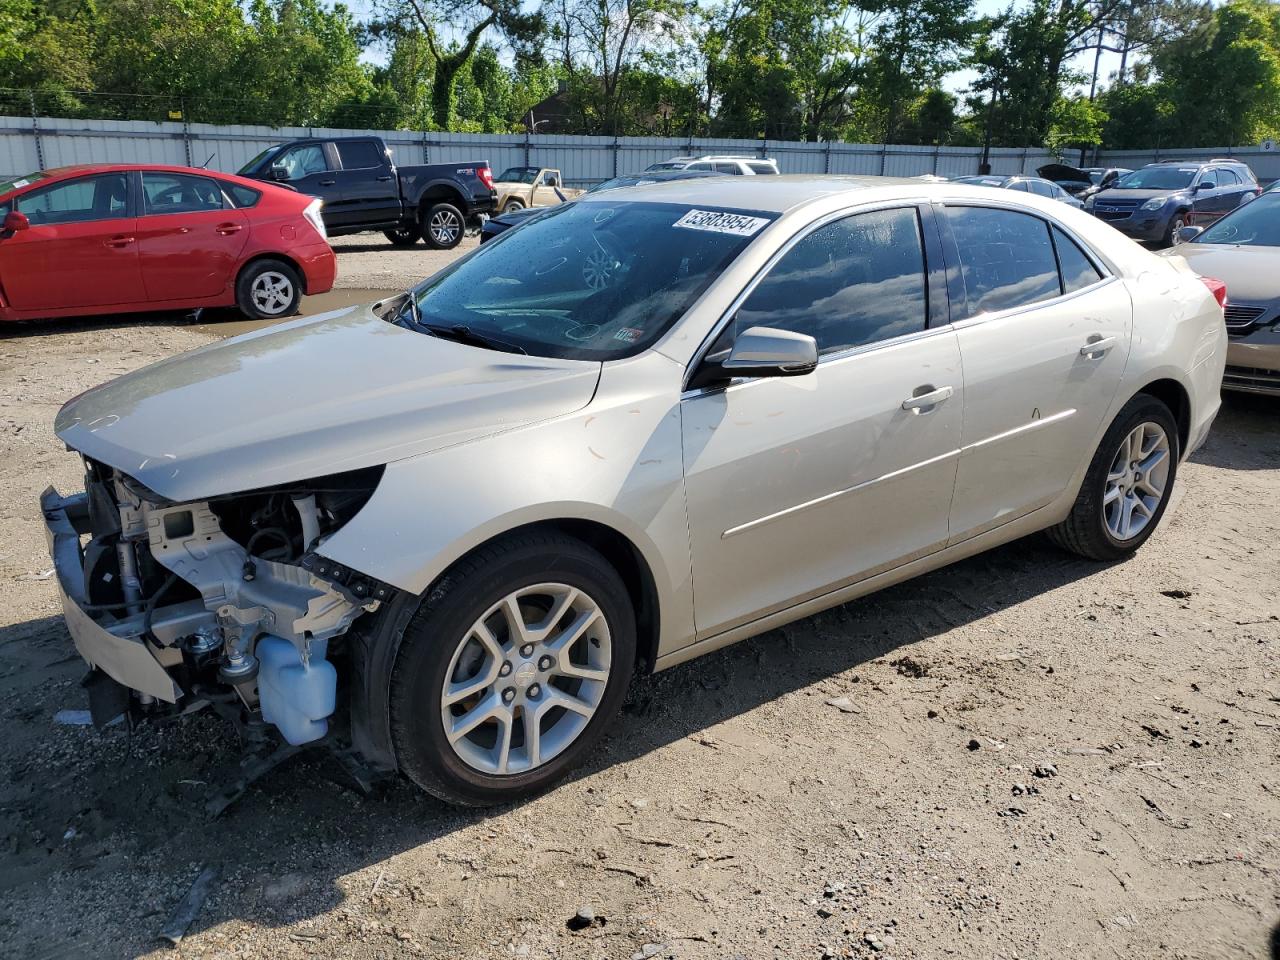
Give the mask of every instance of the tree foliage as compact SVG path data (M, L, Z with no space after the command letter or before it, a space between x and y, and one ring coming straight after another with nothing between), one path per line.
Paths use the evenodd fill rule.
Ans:
M553 93L561 130L610 135L646 134L938 144L1044 145L1063 154L1092 147L1139 148L1253 143L1280 132L1280 0L1024 0L1014 0L997 16L975 17L975 0L539 0L378 0L362 21L337 0L0 0L0 89L5 112L35 110L58 115L493 132L523 129ZM1106 51L1120 66L1109 77L1091 69ZM968 87L953 94L957 71L970 71Z

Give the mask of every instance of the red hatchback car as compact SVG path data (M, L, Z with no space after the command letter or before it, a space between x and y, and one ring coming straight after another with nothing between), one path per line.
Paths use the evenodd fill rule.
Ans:
M235 306L251 318L278 318L295 313L301 295L330 291L336 276L336 258L327 241L318 200L274 185L199 169L153 165L85 165L45 171L0 184L0 321L147 310Z

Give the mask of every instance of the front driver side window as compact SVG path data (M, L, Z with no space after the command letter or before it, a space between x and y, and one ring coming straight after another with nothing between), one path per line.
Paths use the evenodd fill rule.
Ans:
M125 173L113 173L55 184L29 193L17 198L17 209L27 216L32 225L79 223L125 217L127 206L127 179Z
M322 147L318 144L311 144L290 149L281 159L276 162L275 166L285 168L288 180L298 180L310 175L327 171L327 166Z
M807 334L816 338L820 354L828 354L923 330L927 320L924 257L918 214L913 207L854 214L813 231L791 248L763 279L739 309L732 326L737 333L754 326L765 326Z

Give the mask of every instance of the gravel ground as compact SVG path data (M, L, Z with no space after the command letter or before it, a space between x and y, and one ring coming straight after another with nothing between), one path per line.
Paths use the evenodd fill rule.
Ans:
M1036 536L636 683L602 751L578 777L534 802L489 812L451 810L397 780L362 797L329 761L303 756L265 779L218 821L205 820L200 806L237 757L234 735L212 715L129 732L57 724L58 710L83 708L80 663L62 624L36 502L46 483L76 490L79 468L50 433L57 406L88 386L206 341L216 328L168 317L10 326L0 335L0 644L0 957L500 958L896 958L1263 957L1280 955L1280 441L1277 402L1232 402L1178 481L1182 496L1159 533L1134 560L1110 566L1077 561ZM343 283L398 288L431 271L431 254L356 241L341 241ZM222 874L187 937L176 950L156 939L167 916L206 863Z
M460 255L479 246L478 236L465 237L454 251L435 251L421 243L406 249L392 247L380 234L358 234L351 236L335 238L332 245L339 256L339 270L335 287L339 289L372 289L403 290L446 266Z

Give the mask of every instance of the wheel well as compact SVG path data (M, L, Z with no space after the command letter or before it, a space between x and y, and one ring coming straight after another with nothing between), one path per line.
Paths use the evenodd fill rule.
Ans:
M420 199L418 208L420 221L429 207L435 203L444 201L454 204L465 215L466 203L461 193L456 189L443 185L437 185L427 189Z
M601 553L623 580L636 613L637 641L637 665L647 671L651 671L657 655L659 636L659 600L653 575L641 553L627 537L605 524L587 520L567 518L534 523L508 530L479 545L455 562L459 562L471 553L495 541L517 534L539 529L552 530L581 541Z
M250 267L257 263L268 260L278 261L284 263L293 269L299 280L302 294L308 294L306 274L295 260L285 254L275 253L262 253L254 256L243 264L237 274L236 281L237 287L240 278Z
M1174 379L1161 379L1148 384L1138 392L1152 396L1162 401L1172 412L1179 431L1179 453L1184 456L1189 442L1191 420L1190 399L1184 387Z

